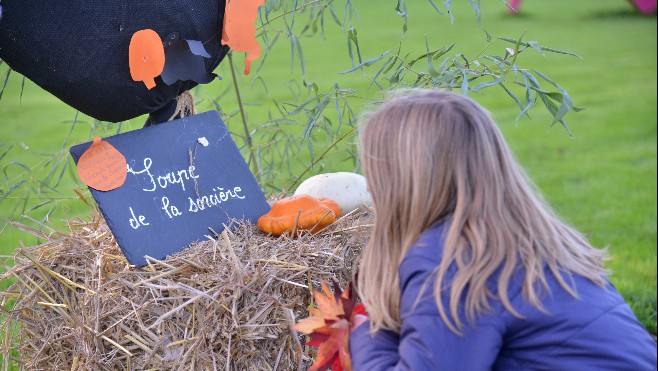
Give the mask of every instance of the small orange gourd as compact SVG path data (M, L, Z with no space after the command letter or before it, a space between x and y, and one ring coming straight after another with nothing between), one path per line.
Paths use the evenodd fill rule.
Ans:
M306 195L299 195L284 198L278 201L274 204L269 212L258 219L258 227L261 231L275 236L279 236L287 232L296 237L304 233L316 233L335 221L341 214L340 206L335 202L329 199L318 199L314 197Z

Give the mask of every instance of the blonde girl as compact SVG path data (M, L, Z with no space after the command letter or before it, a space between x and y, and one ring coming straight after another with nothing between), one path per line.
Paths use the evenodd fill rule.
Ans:
M444 370L519 369L574 370L579 369L652 370L656 369L656 345L607 278L603 263L605 252L592 247L582 234L559 219L535 192L511 153L489 113L471 99L452 93L426 91L392 98L370 116L360 132L361 160L375 208L374 228L359 265L358 286L370 317L353 331L350 342L354 370Z

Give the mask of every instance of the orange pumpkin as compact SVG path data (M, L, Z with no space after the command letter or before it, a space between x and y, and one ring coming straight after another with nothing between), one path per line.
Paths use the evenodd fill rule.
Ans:
M258 220L258 228L264 232L275 236L279 236L287 232L295 237L307 232L316 233L323 229L335 221L341 214L340 206L335 202L329 199L319 199L306 195L299 195L284 198L276 202L268 213L262 216Z

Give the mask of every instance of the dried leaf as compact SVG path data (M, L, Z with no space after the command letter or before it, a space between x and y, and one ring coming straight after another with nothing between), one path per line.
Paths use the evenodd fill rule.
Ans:
M317 307L309 308L310 317L302 320L293 326L293 330L299 331L309 335L309 340L305 345L319 348L317 355L309 371L321 371L330 368L335 371L351 371L351 359L349 351L349 335L353 326L353 319L356 314L366 314L363 304L355 305L354 291L351 282L346 290L342 290L336 281L333 282L334 289L333 294L325 282L321 282L321 291L314 290L314 298Z
M292 329L306 334L311 334L317 329L321 327L325 326L325 322L324 318L320 317L309 317L294 325Z

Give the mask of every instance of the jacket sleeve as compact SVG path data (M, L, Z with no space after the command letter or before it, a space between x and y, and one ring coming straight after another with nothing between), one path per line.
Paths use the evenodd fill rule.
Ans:
M398 334L385 330L381 330L370 336L370 323L366 321L352 332L350 336L350 352L352 360L352 369L356 371L363 370L388 370L393 369L399 360L398 350L399 340Z
M407 257L400 267L402 327L399 335L382 329L370 337L368 322L364 323L351 334L350 347L352 358L352 366L355 371L366 370L370 371L387 370L421 370L454 369L483 370L491 369L498 355L502 343L503 321L496 320L494 316L473 326L465 324L461 335L455 334L445 325L439 314L434 300L432 286L423 291L423 286L434 270L437 264L420 257ZM422 298L416 302L422 291Z

